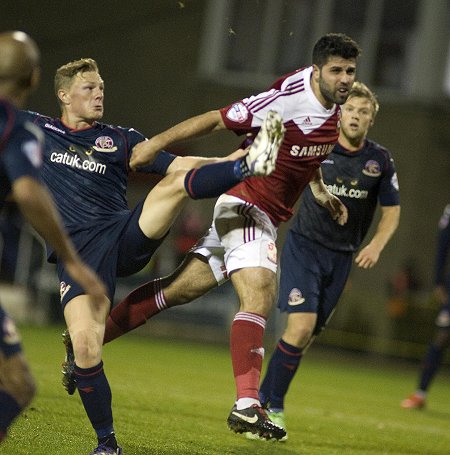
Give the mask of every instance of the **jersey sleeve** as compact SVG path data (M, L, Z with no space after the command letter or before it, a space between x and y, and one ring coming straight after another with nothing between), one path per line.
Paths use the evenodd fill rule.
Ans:
M254 129L259 129L266 115L269 110L276 110L284 119L285 101L282 90L270 89L270 90L234 103L221 109L220 112L225 125L228 129L239 134L250 132Z
M293 72L286 74L275 81L268 90L241 100L223 108L220 111L224 122L227 128L239 134L245 133L255 129L259 129L269 110L275 110L282 116L284 123L291 119L294 114L298 111L298 99L295 95L303 90L305 74L301 71L305 69L302 68ZM308 73L305 77L310 77Z
M385 160L386 158L384 169L382 173L382 177L380 181L379 196L379 202L381 206L392 206L400 204L400 196L398 179L393 158L388 151L384 148Z
M163 150L159 153L157 157L153 163L145 167L139 168L139 172L152 173L164 176L167 174L167 170L170 165L174 160L177 156Z
M30 176L40 180L40 171L42 163L42 132L33 124L26 122L24 125L14 131L11 136L6 147L2 153L2 158L4 162L7 175L11 183L23 176Z

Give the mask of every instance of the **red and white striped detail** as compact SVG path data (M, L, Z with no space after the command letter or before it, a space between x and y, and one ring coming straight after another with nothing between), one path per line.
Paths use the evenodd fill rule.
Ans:
M256 222L250 214L251 209L255 206L247 202L238 207L238 213L244 217L245 221L243 227L243 242L245 243L250 242L256 239Z
M161 278L158 278L154 280L154 288L155 302L157 307L160 312L168 307L164 297L163 290L162 292Z
M254 323L260 326L264 329L265 329L266 323L266 318L263 317L253 313L245 312L237 312L235 316L233 322L238 321L245 321Z
M267 96L260 98L256 97L256 99L252 100L247 106L250 112L257 112L260 110L265 108L276 100L281 97L291 96L295 94L303 92L305 90L303 78L299 81L296 81L288 84L286 91L276 91Z

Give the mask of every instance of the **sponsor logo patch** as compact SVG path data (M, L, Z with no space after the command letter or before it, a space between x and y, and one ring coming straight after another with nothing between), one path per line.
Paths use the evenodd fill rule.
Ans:
M234 103L227 112L226 115L227 118L234 122L243 123L247 120L248 116L248 110L244 104L242 103Z

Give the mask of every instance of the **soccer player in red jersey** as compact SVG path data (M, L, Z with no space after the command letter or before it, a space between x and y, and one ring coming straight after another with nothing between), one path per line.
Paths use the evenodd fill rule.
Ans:
M269 110L275 110L282 116L286 133L278 155L275 171L269 176L259 179L250 178L228 191L219 198L215 207L213 223L208 234L198 242L178 269L172 275L151 282L135 290L113 310L107 323L105 343L143 323L151 316L166 308L190 302L230 278L239 298L240 307L231 326L230 347L237 393L237 397L227 421L229 428L238 433L249 431L267 439L282 439L286 432L270 421L259 400L258 388L264 352L263 339L267 318L276 298L277 252L275 242L279 224L290 219L293 207L306 186L310 185L317 201L329 210L333 218L341 224L346 222L347 213L344 205L327 190L321 177L320 164L332 150L339 134L340 107L346 100L355 78L357 60L360 50L357 44L346 35L331 33L320 38L314 46L311 65L281 77L268 91L241 100L219 110L214 110L186 120L138 145L129 164L134 168L152 161L160 150L178 141L225 129L241 134L255 135Z

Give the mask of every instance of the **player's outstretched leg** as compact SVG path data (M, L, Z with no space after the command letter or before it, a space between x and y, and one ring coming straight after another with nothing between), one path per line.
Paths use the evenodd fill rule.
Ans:
M63 345L64 343L66 353L64 362L62 364L62 371L61 371L63 375L62 379L62 383L65 389L69 395L73 395L76 389L76 382L74 372L75 364L75 360L73 348L69 332L67 329L62 332Z
M265 409L255 403L254 405L248 408L240 410L237 409L236 404L232 409L227 420L227 423L230 430L236 433L242 433L249 432L255 434L264 439L270 440L271 439L282 440L286 435L286 431L275 423L271 421Z
M265 176L271 174L275 168L275 164L278 154L279 149L284 137L285 131L281 116L275 111L271 110L267 114L261 128L250 147L248 155L245 157L246 163L251 175L258 176Z

